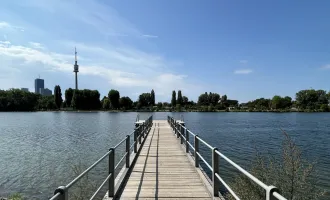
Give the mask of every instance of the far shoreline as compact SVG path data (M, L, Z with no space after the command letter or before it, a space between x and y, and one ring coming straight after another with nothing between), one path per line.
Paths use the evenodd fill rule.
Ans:
M196 110L188 111L180 111L162 110L37 110L33 111L0 111L0 112L4 113L9 112L79 112L83 113L96 112L101 112L118 113L133 112L142 113L159 112L178 113L189 113L193 112L206 113L328 113L330 112L318 111L271 111L272 110L260 111L261 110L255 111L236 110L228 111L224 110L210 111L200 111Z

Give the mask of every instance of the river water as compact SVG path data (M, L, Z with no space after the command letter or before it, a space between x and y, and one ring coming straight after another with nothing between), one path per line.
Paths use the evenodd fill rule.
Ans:
M133 112L121 113L99 112L34 112L24 113L17 112L13 113L0 113L0 196L4 196L18 192L28 199L48 199L58 186L67 184L82 170L89 166L132 131L137 114ZM140 113L140 118L145 118L149 115L153 114L155 119L166 119L167 114L177 118L183 115L187 127L213 146L217 147L224 154L243 167L248 168L252 162L256 147L260 152L280 153L280 149L283 138L282 130L286 131L302 149L304 158L317 162L316 170L319 176L317 185L325 190L330 188L330 114L325 113L201 113ZM106 176L106 162L94 169L94 175L90 175L98 185L99 185ZM237 174L223 166L221 173L224 178L229 180ZM209 151L201 146L201 153L209 160Z

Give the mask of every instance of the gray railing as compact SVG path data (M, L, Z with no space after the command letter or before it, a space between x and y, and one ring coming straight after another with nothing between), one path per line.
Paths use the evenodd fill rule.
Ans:
M183 124L178 123L174 118L168 116L168 122L173 130L174 134L181 139L181 144L185 143L186 153L190 153L189 148L193 149L193 155L195 162L195 167L200 167L200 159L205 164L212 173L212 177L211 178L212 182L213 194L214 198L219 196L220 183L224 184L223 185L228 191L236 200L241 200L236 194L230 187L221 177L219 173L219 156L225 160L239 171L249 178L252 181L264 189L266 193L265 200L287 200L279 192L279 191L276 187L271 185L267 185L251 174L234 162L220 152L219 152L217 148L212 146L203 140L197 135L193 133ZM210 165L200 153L199 150L200 142L204 144L207 148L211 150L212 164ZM194 137L194 146L189 141L190 135Z
M138 145L139 143L141 148L142 138L145 139L152 125L153 118L151 115L144 123L135 128L133 132L129 134L115 146L109 149L109 151L94 163L78 176L65 186L61 186L56 189L53 196L49 200L69 200L69 189L83 177L103 160L108 157L108 175L101 184L91 197L90 200L93 200L98 194L105 184L108 184L108 197L115 197L115 187L116 187L115 183L116 175L115 171L125 159L126 163L126 168L130 168L130 152L134 147L134 153L137 153L138 149ZM115 155L116 149L124 143L126 144L126 151L124 155L120 159L116 166L115 164ZM130 143L130 137L134 134L134 141L132 145Z

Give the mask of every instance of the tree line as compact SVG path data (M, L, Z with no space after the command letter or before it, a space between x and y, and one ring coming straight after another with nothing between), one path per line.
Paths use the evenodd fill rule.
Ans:
M156 103L155 98L155 91L153 90L149 93L141 93L135 102L129 97L125 96L121 97L118 90L112 89L100 101L100 93L96 90L77 90L70 88L64 91L65 99L63 101L61 87L57 84L54 89L54 95L50 96L43 96L34 93L22 91L18 89L0 90L0 111L24 111L47 110L57 110L61 109L68 110L138 110L161 111L227 111L231 110L236 111L322 111L329 111L330 92L327 93L325 90L317 90L311 89L298 91L295 96L295 100L288 96L283 97L276 95L272 98L260 98L244 103L239 104L238 100L228 99L227 95L221 95L217 93L206 92L199 95L197 102L189 100L187 96L184 96L181 90L176 91L172 90L172 95L171 102L160 102Z
M297 92L295 96L295 100L288 96L283 97L276 95L270 99L260 98L246 103L240 104L239 109L254 111L304 111L308 112L319 111L325 112L329 111L330 92L327 93L325 90L319 90L309 89L307 90L302 90Z

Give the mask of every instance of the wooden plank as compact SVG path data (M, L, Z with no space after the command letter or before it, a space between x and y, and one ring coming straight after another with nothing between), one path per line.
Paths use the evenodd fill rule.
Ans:
M180 141L174 135L169 125L166 120L153 120L153 126L145 142L124 188L120 196L120 199L160 199L162 200L169 199L173 200L178 199L202 199L200 200L212 199L209 191L205 186L195 168L188 159L186 154L180 145Z

